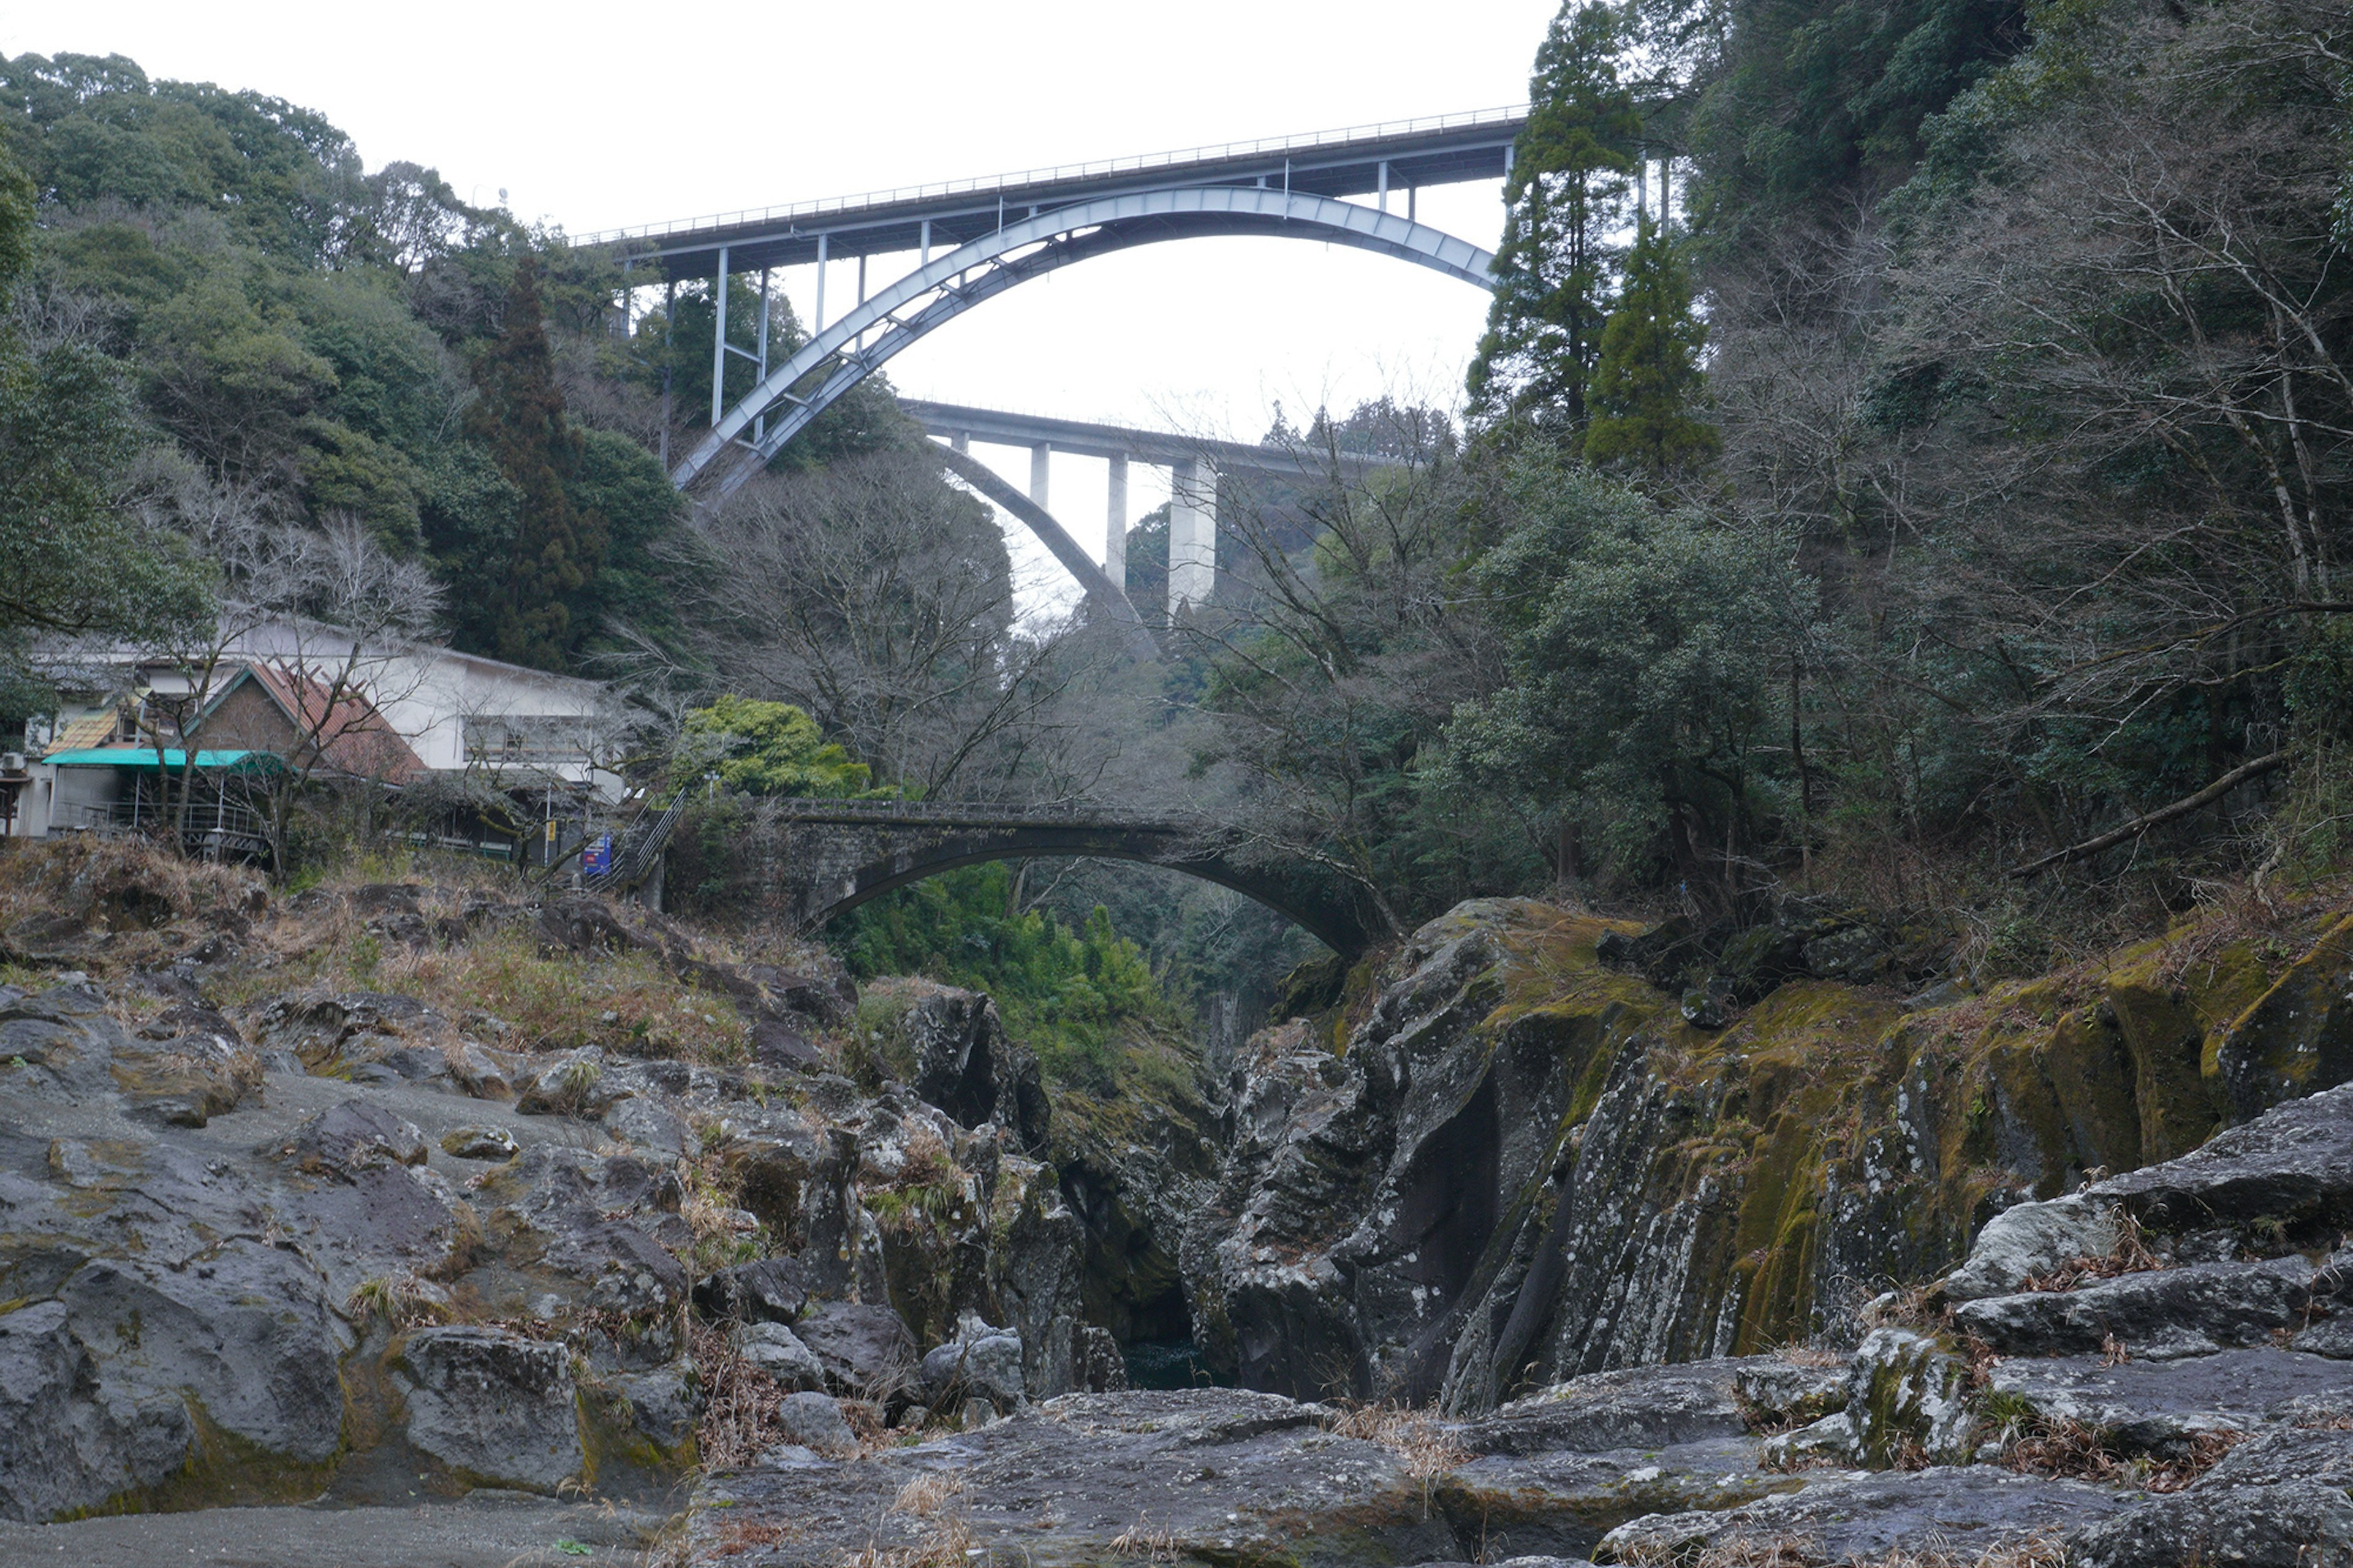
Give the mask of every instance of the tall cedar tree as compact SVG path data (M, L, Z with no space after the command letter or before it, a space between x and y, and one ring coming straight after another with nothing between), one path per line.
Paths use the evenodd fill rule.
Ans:
M1588 416L1587 388L1607 312L1612 256L1605 237L1620 221L1641 120L1620 73L1624 22L1618 9L1586 0L1567 0L1540 48L1531 85L1532 113L1517 141L1505 190L1508 220L1495 265L1495 288L1489 322L1468 377L1473 417L1491 422L1518 417L1566 435L1582 430Z
M575 614L603 561L609 531L600 513L575 509L567 489L582 464L583 438L566 423L562 395L555 384L538 290L536 262L521 263L507 297L503 333L475 365L475 379L483 395L470 415L474 432L485 441L521 500L505 579L500 587L491 636L500 658L552 670L563 668L588 626Z
M1644 215L1625 263L1623 288L1601 336L1599 358L1588 384L1591 419L1584 441L1584 456L1595 465L1620 464L1654 479L1715 455L1723 444L1715 428L1693 415L1705 380L1698 361L1705 341L1705 326L1694 312L1692 284L1676 243L1665 227Z

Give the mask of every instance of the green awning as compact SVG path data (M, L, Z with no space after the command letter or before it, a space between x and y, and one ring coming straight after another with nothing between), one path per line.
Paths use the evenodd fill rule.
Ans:
M42 764L62 767L113 767L155 771L160 767L177 771L186 766L188 754L181 749L166 749L160 755L154 748L124 747L76 750L54 753L37 759ZM275 769L284 765L273 752L248 750L199 750L195 754L195 767L200 770Z

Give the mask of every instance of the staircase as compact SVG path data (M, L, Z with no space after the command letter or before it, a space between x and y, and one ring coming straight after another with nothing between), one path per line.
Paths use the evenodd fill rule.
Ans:
M682 786L660 813L649 815L644 806L616 840L606 868L601 872L582 874L582 886L589 889L612 893L625 893L638 888L655 868L667 840L688 805L690 786Z

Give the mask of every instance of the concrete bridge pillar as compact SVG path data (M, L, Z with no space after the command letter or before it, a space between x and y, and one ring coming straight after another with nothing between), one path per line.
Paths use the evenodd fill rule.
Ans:
M1029 498L1040 510L1050 510L1049 489L1051 446L1047 441L1032 444L1029 491Z
M1128 458L1124 455L1115 455L1109 459L1107 525L1104 563L1106 574L1114 584L1125 588L1124 539L1127 523L1128 498Z
M1172 464L1172 479L1168 583L1169 610L1172 617L1183 605L1205 605L1211 600L1216 563L1215 502L1216 479L1214 472L1198 459L1185 458Z

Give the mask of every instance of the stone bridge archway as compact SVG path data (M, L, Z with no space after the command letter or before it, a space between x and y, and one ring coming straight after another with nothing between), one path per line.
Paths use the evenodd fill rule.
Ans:
M1346 890L1308 869L1241 864L1214 845L1205 845L1197 830L1173 823L1069 816L795 801L786 804L786 916L795 930L808 931L886 892L957 868L1003 859L1067 858L1114 859L1159 866L1231 889L1292 920L1329 946L1353 959L1377 940L1371 926Z

